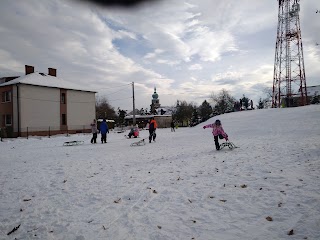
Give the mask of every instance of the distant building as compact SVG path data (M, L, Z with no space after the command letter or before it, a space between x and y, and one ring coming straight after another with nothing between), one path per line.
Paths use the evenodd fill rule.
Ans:
M113 120L106 119L106 123L107 123L109 129L113 129L115 126L115 121ZM100 125L103 120L104 119L97 119L97 128L100 129Z
M154 92L152 95L152 101L150 107L150 113L152 114L146 115L135 115L135 120L137 125L141 128L145 128L147 127L150 120L150 119L154 117L157 122L158 126L158 128L169 128L172 120L172 109L168 107L164 107L162 109L160 103L158 96L159 97L156 91L156 87L154 88ZM133 124L133 115L129 115L124 118L125 122L126 125L129 126Z
M309 97L320 96L320 85L316 85L318 86L311 86L307 87L307 96Z
M146 128L151 118L154 117L157 122L158 126L158 128L166 128L170 127L170 124L172 120L172 115L135 115L136 124L140 127L138 128ZM125 122L127 126L133 125L133 115L129 115L124 118Z
M0 128L10 129L13 137L32 135L41 135L56 134L68 132L70 133L81 132L90 130L90 124L95 117L95 91L90 90L63 80L57 77L57 70L53 68L49 68L47 74L34 71L34 67L25 65L25 76L16 77L8 77L0 79L0 93L1 97L0 110Z
M307 98L308 98L307 101L308 104L312 103L315 99L316 98L317 98L319 102L320 94L320 85L315 85L317 86L308 86L306 87L307 91L306 90ZM300 101L301 101L300 97L294 97L292 98L293 104L293 106L299 106L301 105ZM282 101L283 103L285 99L283 99ZM283 104L284 106L286 105L284 104ZM299 91L300 93L300 90Z
M157 109L161 106L159 101L157 92L156 91L156 87L154 87L154 93L152 95L152 101L150 106L150 110L151 114L155 114Z
M135 119L136 123L137 124L139 128L144 128L148 125L147 124L154 115L135 115ZM130 126L133 125L133 115L129 115L124 117L125 124L126 126Z
M157 115L173 115L174 110L175 112L175 107L163 106L161 107L157 109L156 108Z

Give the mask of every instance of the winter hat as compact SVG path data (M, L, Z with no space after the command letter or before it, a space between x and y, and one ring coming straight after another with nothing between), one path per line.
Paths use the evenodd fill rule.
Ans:
M220 126L221 125L221 121L220 120L216 120L215 123L216 125Z

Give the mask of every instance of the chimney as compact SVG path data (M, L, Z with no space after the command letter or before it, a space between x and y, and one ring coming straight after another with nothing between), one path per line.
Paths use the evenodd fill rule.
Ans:
M48 68L48 75L56 77L56 74L57 70L53 68Z
M25 74L27 75L33 73L34 73L34 67L33 66L25 65Z

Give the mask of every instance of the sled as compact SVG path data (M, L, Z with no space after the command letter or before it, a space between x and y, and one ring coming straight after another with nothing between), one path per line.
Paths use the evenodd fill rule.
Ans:
M139 138L139 136L131 136L131 138L127 135L125 135L123 136L127 139L129 139Z
M81 145L85 142L83 141L67 141L69 142L64 142L63 146L74 146Z
M142 146L146 144L145 141L145 139L142 139L142 140L135 142L131 143L130 147L131 146Z
M228 141L220 144L220 149L218 150L220 150L226 147L229 147L230 150L231 148L231 150L235 148L238 148L236 145L231 142Z

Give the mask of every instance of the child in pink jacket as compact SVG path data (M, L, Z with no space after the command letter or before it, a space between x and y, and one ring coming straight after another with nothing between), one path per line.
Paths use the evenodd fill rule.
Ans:
M225 133L220 120L216 120L215 123L206 125L202 128L213 128L212 133L213 134L216 148L216 150L220 150L220 146L219 143L218 138L222 139L225 138L227 142L228 138L228 135Z

